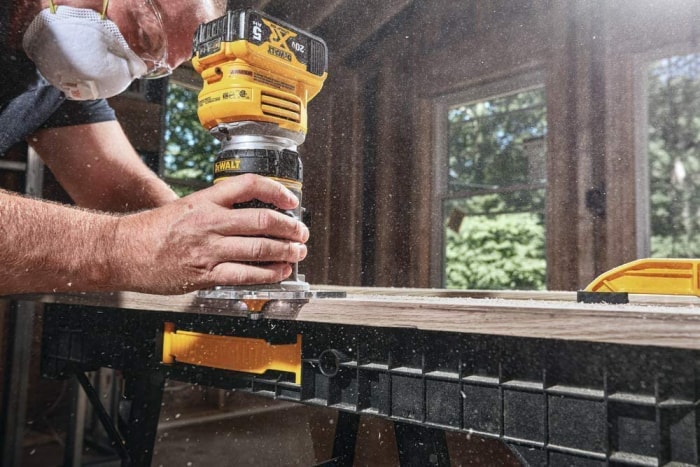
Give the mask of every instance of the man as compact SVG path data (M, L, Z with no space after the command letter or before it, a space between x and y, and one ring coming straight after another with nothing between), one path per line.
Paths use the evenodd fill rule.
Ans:
M123 0L110 3L100 0L21 0L0 6L2 57L0 83L0 154L23 139L39 154L80 209L32 199L0 191L0 295L39 292L132 290L150 293L173 294L219 285L279 282L291 274L290 264L305 258L308 229L299 221L270 209L230 209L233 204L257 199L285 210L294 208L299 202L284 186L263 177L243 175L180 199L141 162L103 98L118 93L135 78L161 76L190 57L192 36L198 24L222 15L222 3L212 0Z

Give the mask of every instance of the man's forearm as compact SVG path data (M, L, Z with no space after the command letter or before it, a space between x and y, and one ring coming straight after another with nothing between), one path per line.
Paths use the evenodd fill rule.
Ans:
M41 292L61 292L74 290L89 291L110 289L108 257L116 253L111 250L112 240L118 221L117 217L28 198L0 191L0 295Z
M79 206L109 212L129 213L159 207L174 201L179 198L166 183L146 167L135 164L130 167L124 167L120 175L122 179L115 181L110 185L102 179L103 187L108 185L109 189L95 194L92 198L88 193L75 201Z
M117 121L106 122L38 130L30 142L48 166L62 186L79 206L109 212L132 212L164 205L177 199L175 193L144 164L130 143Z

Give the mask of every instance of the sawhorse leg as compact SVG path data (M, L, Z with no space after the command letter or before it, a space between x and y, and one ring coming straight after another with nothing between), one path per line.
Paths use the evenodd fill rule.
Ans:
M402 467L424 467L429 466L450 467L450 460L445 431L402 422L394 422L394 428L399 457L399 462ZM332 459L318 465L325 467L353 467L360 418L359 414L341 411L338 415L337 425L333 448Z
M84 391L121 460L122 467L143 466L150 466L152 458L160 412L165 378L164 373L151 371L129 371L124 373L125 390L119 405L119 420L117 425L103 405L98 394L82 370L74 367L73 372ZM76 457L81 453L74 453ZM80 460L75 458L72 462Z
M150 466L153 454L153 450L156 438L165 380L165 375L161 372L124 372L125 388L124 395L119 405L120 417L120 429L124 435L126 445L131 457L133 466Z
M420 467L431 466L450 467L450 461L445 432L439 429L427 428L412 424L399 422L394 422L394 427L397 445L399 453L399 459L401 467Z
M360 419L360 415L355 413L339 411L336 423L336 428L331 459L327 461L317 464L317 467L352 467L354 462L355 451Z

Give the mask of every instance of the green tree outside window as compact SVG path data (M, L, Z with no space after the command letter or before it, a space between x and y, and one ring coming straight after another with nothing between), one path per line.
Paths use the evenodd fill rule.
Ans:
M544 89L539 88L451 108L448 112L448 189L442 203L447 226L445 230L445 286L449 288L492 289L544 289L546 276L544 203L546 179L544 137L546 133L546 113Z
M197 115L197 91L170 82L166 102L166 113L165 148L163 158L163 176L181 196L211 183L213 176L213 165L219 146L218 141L207 132L200 124Z

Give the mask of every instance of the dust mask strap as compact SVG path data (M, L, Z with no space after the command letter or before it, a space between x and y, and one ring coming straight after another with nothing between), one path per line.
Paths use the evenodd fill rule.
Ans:
M109 2L109 0L103 0L103 6L101 14L101 19L105 21ZM57 5L55 4L54 0L49 0L49 9L51 13L55 14L57 9Z

